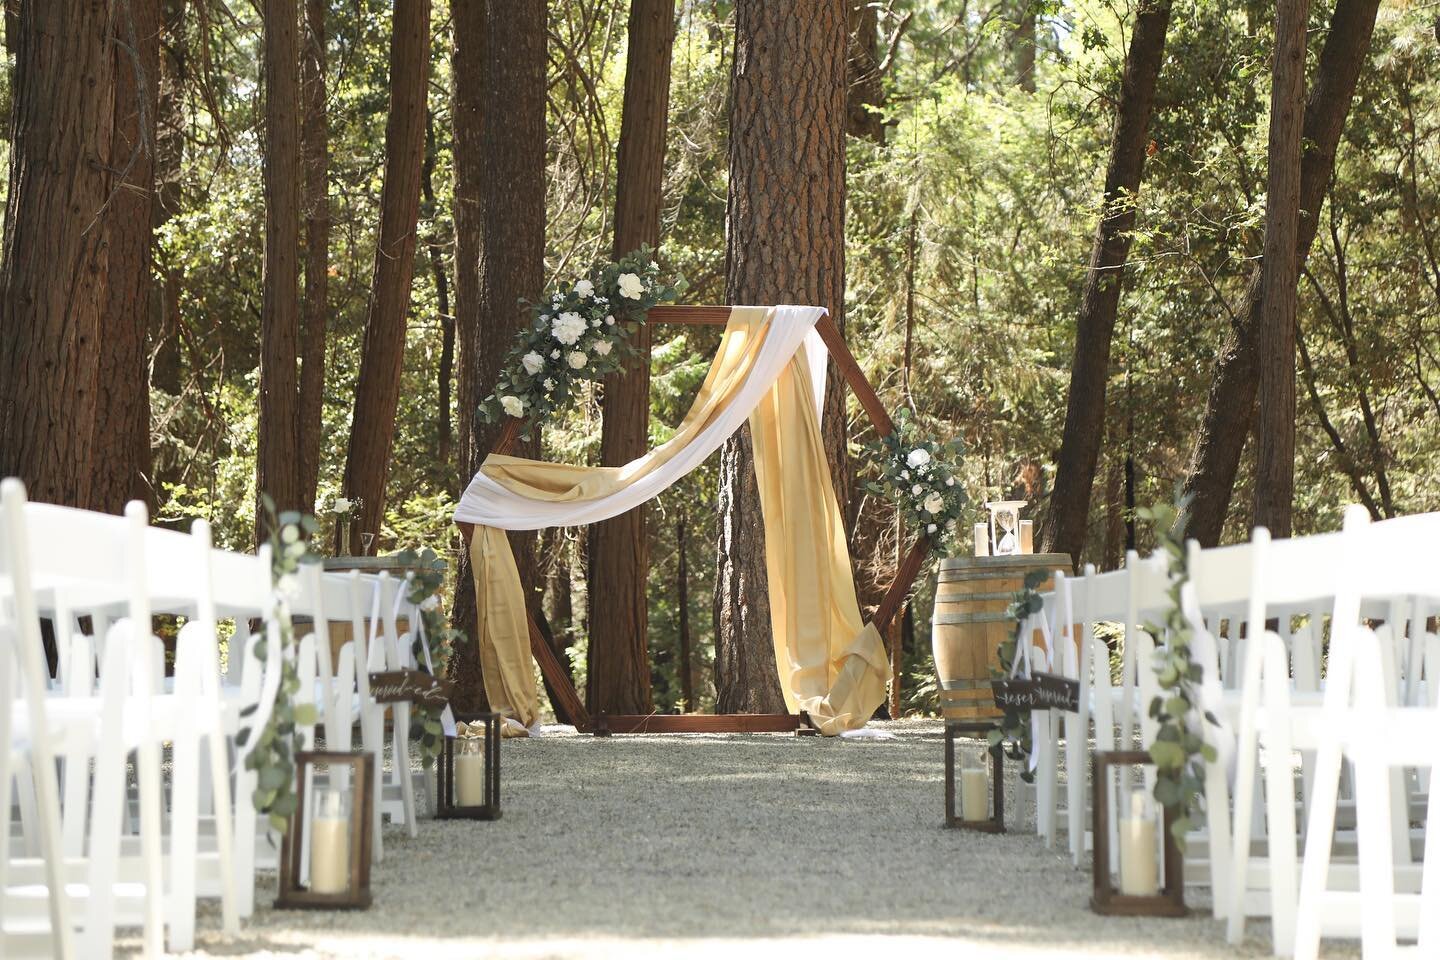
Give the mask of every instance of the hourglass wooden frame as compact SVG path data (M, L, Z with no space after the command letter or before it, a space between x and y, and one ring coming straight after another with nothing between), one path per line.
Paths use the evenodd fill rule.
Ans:
M1116 891L1112 881L1110 835L1110 770L1122 766L1154 766L1147 751L1097 751L1093 757L1092 784L1093 891L1090 908L1097 914L1113 916L1184 917L1189 913L1184 901L1184 859L1172 831L1176 815L1167 807L1162 817L1164 869L1159 893L1152 896L1127 895Z
M282 842L279 860L278 895L273 905L278 909L366 909L373 903L370 886L373 834L373 754L364 751L346 752L302 751L296 754L296 808ZM348 823L348 857L349 865L347 887L343 893L323 893L314 891L300 884L308 830L306 769L320 765L328 766L330 785L335 786L337 767L350 767L349 780L352 800Z
M445 737L441 753L436 759L437 764L436 779L437 786L436 819L463 819L489 821L500 819L502 815L500 789L500 725L504 721L499 713L490 713L456 714L456 721L468 724L483 723L485 728L483 740L484 758L484 803L477 806L463 806L455 803L454 756L456 737L450 736Z
M546 682L557 716L574 724L578 730L602 736L629 733L729 733L794 732L802 735L814 728L805 714L689 714L605 715L592 720L569 675L535 621L533 613L529 615L529 633L532 653ZM844 379L881 438L895 431L893 420L849 349L835 321L827 313L814 326L824 343L839 375ZM892 584L870 620L882 636L903 606L929 552L927 539L918 536L901 563ZM727 305L668 305L651 307L646 318L649 323L726 326L733 308ZM490 453L506 454L519 435L521 420L508 418ZM901 666L898 642L892 642L890 652L891 669L898 689ZM466 544L471 541L474 524L458 523Z

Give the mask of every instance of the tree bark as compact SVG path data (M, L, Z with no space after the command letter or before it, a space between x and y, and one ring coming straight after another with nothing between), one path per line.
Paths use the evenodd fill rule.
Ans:
M384 516L385 486L392 452L415 253L422 167L424 158L429 48L430 0L397 0L394 9L390 63L390 99L386 133L386 158L381 203L381 219L364 344L349 439L344 488L348 497L362 500L356 517L360 532L379 533Z
M263 274L258 449L258 490L271 496L280 510L302 508L300 483L297 355L299 346L299 268L298 257L301 174L299 123L299 84L298 9L296 0L263 0L264 35L265 144L263 162L266 228ZM262 514L257 509L257 541L264 537Z
M1099 455L1105 431L1106 393L1113 335L1136 215L1135 199L1140 186L1147 149L1149 127L1171 10L1171 0L1149 0L1140 6L1127 55L1106 176L1102 214L1095 234L1077 321L1066 419L1050 506L1043 519L1040 539L1045 551L1067 553L1078 567L1088 538L1090 504Z
M678 670L683 705L682 712L694 712L696 708L693 677L693 655L690 626L688 581L689 575L687 518L682 506L676 526L677 558L677 610L679 663Z
M1253 270L1241 309L1236 312L1231 329L1221 347L1186 480L1185 492L1193 498L1186 515L1186 533L1207 547L1219 544L1242 452L1250 430L1258 388L1257 340L1263 303L1263 277L1267 268L1264 261ZM1318 217L1333 173L1335 156L1359 74L1368 52L1379 0L1337 0L1305 108L1299 196L1300 215L1295 240L1298 264L1305 260L1318 228Z
M590 544L590 616L587 706L591 711L641 715L652 709L648 644L648 567L647 505L592 526ZM675 28L674 0L631 0L623 110L617 162L614 255L617 259L642 245L658 246L665 156L669 83ZM639 354L629 369L604 381L601 459L605 465L622 465L644 454L648 447L650 330L642 325L633 340Z
M1262 308L1257 342L1259 370L1254 524L1266 526L1276 538L1291 535L1294 489L1297 286L1299 277L1298 235L1305 80L1306 36L1309 0L1277 0L1269 136L1266 232L1263 247Z
M877 4L872 0L847 0L848 71L847 112L847 131L849 135L883 144L885 140L884 118L879 109L883 105L884 97L880 60Z
M457 274L457 332L462 429L458 431L461 454L460 485L466 486L500 432L500 427L477 421L474 410L496 380L504 355L527 317L516 302L537 296L544 280L546 52L546 6L543 0L457 3L454 35ZM458 685L460 704L484 703L477 648L472 641L458 652L452 676ZM461 550L454 618L474 641L475 633L473 584L466 550ZM529 602L534 605L534 535L527 532L510 536ZM537 436L515 445L511 452L523 456L539 453ZM482 104L504 105L493 111L482 110Z
M846 0L808 0L780 6L763 0L740 0L736 5L736 35L732 85L726 293L729 303L806 303L827 307L838 320L843 309L844 257L846 70ZM753 470L753 452L747 427L725 444L721 465L715 614L718 709L722 712L771 712L785 709L774 660L764 553L764 527Z
M112 176L103 161L110 153L114 120L115 69L109 42L110 12L106 4L62 4L38 0L23 0L10 38L16 54L12 93L10 180L6 203L3 251L0 255L0 476L19 476L28 486L30 499L79 506L90 502L91 441L97 409L97 379L109 256L104 223Z
M1026 92L1034 93L1036 89L1035 71L1037 34L1037 0L1017 0L1018 4L1010 37L1010 48L1013 76L1017 85ZM1165 3L1167 10L1167 19L1169 3Z
M308 510L315 502L318 484L322 433L329 262L328 257L331 223L328 201L328 121L326 101L326 0L305 0L303 39L301 53L301 88L304 110L302 125L302 162L304 177L304 226L305 248L303 323L300 336L299 445L301 502Z
M156 151L154 167L155 201L151 206L154 232L158 232L181 209L183 168L185 145L184 110L185 82L188 69L188 46L185 31L186 0L163 0L156 126ZM152 286L150 311L151 317L152 364L150 373L152 386L174 397L181 393L181 363L179 337L179 314L180 272L162 261L156 269L162 283ZM157 476L152 480L158 496L165 478Z
M437 209L433 181L436 147L433 112L427 112L425 157L422 172L422 214L431 225L431 235L425 240L432 279L435 286L442 342L437 374L437 402L436 421L439 460L448 464L452 453L453 431L451 411L454 374L455 326L451 305L450 286L441 250L446 244L435 228Z
M152 231L158 99L160 11L158 0L132 0L114 11L112 53L115 74L114 123L106 164L113 175L111 198L104 225L109 260L106 300L102 317L104 348L98 352L97 412L92 431L92 485L89 508L119 514L130 500L139 499L154 507L151 473L148 335L152 268Z

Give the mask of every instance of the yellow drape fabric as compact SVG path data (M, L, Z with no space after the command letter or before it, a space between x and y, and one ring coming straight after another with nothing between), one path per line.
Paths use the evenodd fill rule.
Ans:
M528 729L539 717L539 704L530 651L528 625L523 589L506 531L478 525L473 532L470 548L476 595L478 636L483 682L491 709L514 719Z
M777 666L788 705L808 711L826 735L861 727L884 699L890 669L876 629L861 622L841 516L828 471L804 348L800 349L749 417L767 538L767 565ZM659 468L691 443L733 400L755 362L774 319L774 311L761 307L735 307L716 356L689 413L669 442L621 467L586 467L491 455L481 468L486 477L513 492L536 501L580 501L607 496ZM529 726L537 706L522 590L505 533L478 525L471 546L480 616L480 642L487 694L494 709L504 709Z

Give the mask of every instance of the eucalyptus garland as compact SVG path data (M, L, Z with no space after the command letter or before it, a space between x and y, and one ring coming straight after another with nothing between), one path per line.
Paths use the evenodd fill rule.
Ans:
M1167 556L1170 601L1163 624L1146 623L1145 628L1154 638L1164 638L1164 645L1156 648L1154 665L1161 692L1150 701L1149 716L1159 724L1155 741L1148 750L1157 772L1154 794L1156 801L1175 815L1171 833L1183 851L1187 834L1194 824L1193 815L1204 810L1205 764L1216 760L1215 748L1204 741L1198 689L1203 677L1202 666L1191 658L1192 630L1182 611L1181 592L1189 578L1183 531L1190 498L1178 497L1175 503L1137 509L1137 516L1154 524L1158 546ZM1216 725L1214 714L1203 712L1204 720Z
M414 604L424 628L422 641L421 631L412 627L412 653L419 670L428 672L422 643L428 647L435 676L444 677L456 646L465 642L465 633L451 627L441 608L439 592L443 583L447 565L430 547L418 552L409 549L398 554L398 559L405 565L416 569L408 583L407 601ZM420 706L415 712L411 730L418 731L421 762L427 765L441 750L444 740L441 718L443 706Z
M643 246L614 263L603 264L569 284L550 287L537 303L527 303L533 321L521 332L508 353L493 393L483 399L477 413L489 424L516 417L525 423L521 435L527 439L534 425L568 409L574 402L584 381L597 382L623 369L625 360L638 354L630 340L652 306L677 299L687 286L682 277L670 285L663 282L650 248Z
M298 572L301 564L319 562L320 557L311 551L308 540L318 529L314 517L289 510L277 515L274 501L263 493L261 497L272 555L272 607L267 621L276 626L280 645L281 679L269 717L245 760L245 767L257 774L257 786L251 798L257 812L268 817L270 827L283 835L297 807L294 777L298 727L316 723L315 705L294 702L300 691L290 600L299 590ZM257 637L256 654L262 664L268 657L270 634L267 628ZM255 733L252 725L239 729L236 744L243 747ZM241 712L242 718L255 715L259 705L250 705Z
M893 432L869 445L869 452L879 466L880 478L865 484L869 492L886 497L897 505L906 524L926 539L933 549L939 549L954 532L958 520L963 514L968 503L959 469L964 447L959 440L943 442L921 436L918 428L907 409L902 408L895 419Z
M1043 611L1043 598L1039 591L1040 586L1048 579L1049 573L1041 568L1026 572L1021 590L1014 594L1007 614L1016 621L1014 635L997 647L997 657L1003 669L993 671L997 679L1005 678L1019 653L1023 634L1031 617ZM1028 762L1034 748L1030 710L1007 705L997 728L989 731L988 740L992 752L1002 751L1012 759L1021 761L1021 779L1032 783L1034 775Z

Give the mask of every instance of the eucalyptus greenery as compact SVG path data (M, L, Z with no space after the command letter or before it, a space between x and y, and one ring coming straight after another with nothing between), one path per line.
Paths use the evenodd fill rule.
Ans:
M1016 626L1011 638L1001 643L997 649L998 658L1002 668L994 673L997 679L1005 678L1019 653L1021 639L1030 617L1043 610L1043 599L1038 589L1050 575L1045 569L1035 569L1025 574L1021 590L1014 594L1008 613L1015 620ZM1028 760L1033 750L1033 739L1030 721L1032 711L1007 705L998 727L989 732L988 741L992 752L1002 751L1012 759L1022 761L1020 777L1027 782L1033 781L1033 773L1029 768Z
M424 628L422 642L421 631L412 627L412 653L420 671L428 672L422 643L428 647L435 676L444 677L456 646L465 642L465 633L451 627L441 608L439 593L444 582L447 565L430 547L421 551L407 550L396 555L400 562L415 569L408 583L407 601L414 604ZM421 762L427 765L441 751L444 739L441 717L443 706L419 706L414 713L411 732L418 732Z
M1205 763L1216 761L1215 749L1204 741L1200 718L1198 687L1202 679L1202 667L1191 657L1192 630L1182 611L1181 592L1188 579L1184 532L1188 497L1178 496L1174 504L1161 504L1136 510L1138 517L1153 524L1158 548L1167 555L1170 602L1163 624L1146 623L1145 630L1164 643L1156 648L1155 670L1161 692L1150 701L1149 714L1158 724L1158 732L1148 751L1157 771L1154 799L1175 816L1171 832L1182 851L1195 814L1204 808ZM1204 719L1213 725L1217 722L1212 713L1203 712Z
M280 645L281 679L267 723L245 759L246 768L257 773L257 786L251 797L257 812L268 817L270 827L283 835L297 807L295 784L295 758L298 746L296 728L316 723L315 705L294 703L300 688L295 652L295 640L289 601L298 591L298 572L302 563L319 563L320 557L311 551L308 539L318 531L315 517L291 510L277 514L274 500L264 493L261 498L272 556L272 605L267 624L275 626ZM271 633L265 628L256 640L256 657L263 663L267 658ZM243 747L254 734L253 724L242 728L237 735L237 744ZM242 710L242 718L255 715L259 707L252 705Z
M869 444L869 451L880 467L880 478L865 484L870 493L888 498L897 504L906 523L928 541L933 549L939 549L954 533L957 520L961 517L968 503L960 469L965 445L959 440L943 442L923 437L908 409L903 407L895 418L893 432Z
M479 417L492 423L516 417L524 422L522 436L527 437L533 426L567 410L577 399L582 382L597 382L623 369L625 360L637 354L630 340L651 307L675 299L687 288L683 277L668 285L661 280L659 269L648 246L643 246L616 262L600 265L569 285L552 286L537 303L529 304L533 323L520 332L507 355L493 393L480 402Z

